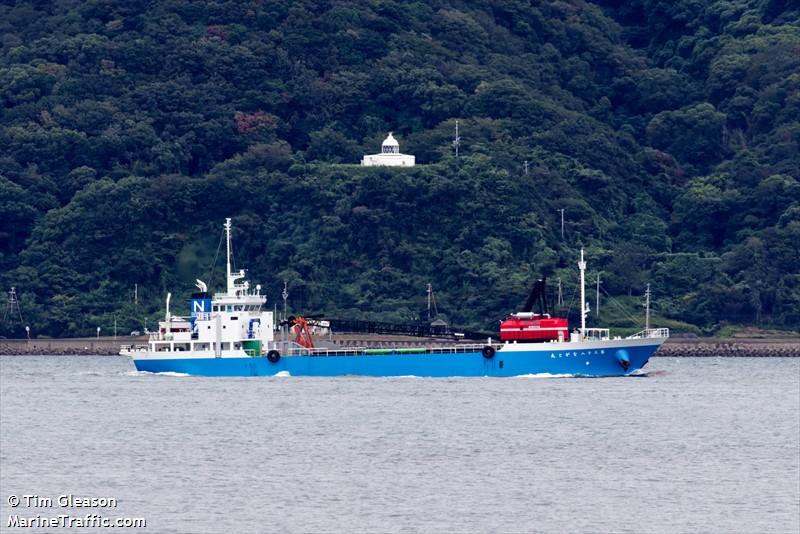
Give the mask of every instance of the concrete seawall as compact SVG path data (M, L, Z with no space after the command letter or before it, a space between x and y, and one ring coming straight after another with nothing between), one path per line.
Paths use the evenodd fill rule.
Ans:
M674 338L667 341L655 355L661 357L800 357L800 338L782 339L695 338L694 339ZM147 343L145 338L118 337L117 339L109 338L36 339L29 340L9 339L0 339L0 355L118 355L121 345ZM340 347L362 347L379 348L402 347L425 345L454 345L452 340L432 340L399 336L367 336L342 334L333 336L325 341Z

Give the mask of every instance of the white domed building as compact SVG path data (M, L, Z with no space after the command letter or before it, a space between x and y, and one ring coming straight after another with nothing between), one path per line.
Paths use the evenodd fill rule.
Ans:
M362 158L361 166L399 166L410 167L415 165L415 156L411 155L401 154L399 150L399 144L390 131L389 134L383 142L380 154L366 155Z

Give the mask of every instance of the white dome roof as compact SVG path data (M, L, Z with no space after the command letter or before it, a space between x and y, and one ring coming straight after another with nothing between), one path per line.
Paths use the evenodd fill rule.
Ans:
M389 132L389 133L386 139L382 142L382 146L384 147L391 146L395 147L399 147L399 144L395 138L393 137L392 132Z

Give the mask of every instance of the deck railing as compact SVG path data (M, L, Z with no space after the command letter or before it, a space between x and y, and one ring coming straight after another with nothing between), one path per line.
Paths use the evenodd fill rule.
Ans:
M646 329L630 336L626 339L633 339L656 338L669 338L669 328L657 328L655 329Z
M350 347L343 349L333 349L321 348L311 349L294 347L291 352L292 355L323 356L337 356L348 355L361 356L393 354L451 354L471 352L480 352L485 345L480 344L471 344L469 345L462 345L439 347L392 348L386 348L374 349L363 347Z
M584 340L591 341L606 340L610 338L610 332L608 328L586 328L583 330Z

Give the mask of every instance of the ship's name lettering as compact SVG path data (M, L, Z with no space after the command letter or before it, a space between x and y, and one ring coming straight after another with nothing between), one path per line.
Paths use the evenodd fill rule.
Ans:
M600 350L577 351L555 352L551 353L550 358L553 359L565 357L575 357L580 356L582 357L596 355L600 355L605 353L605 349L598 349Z

